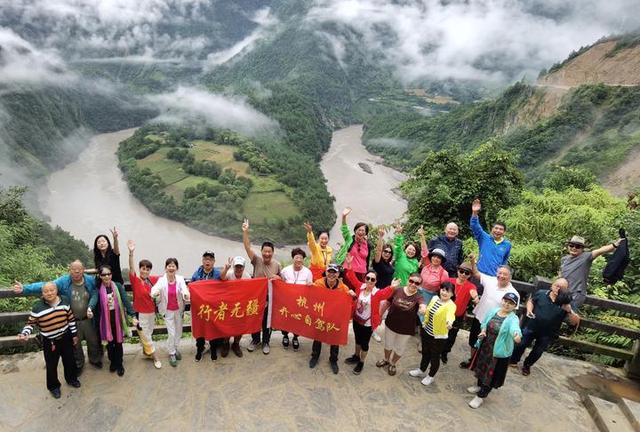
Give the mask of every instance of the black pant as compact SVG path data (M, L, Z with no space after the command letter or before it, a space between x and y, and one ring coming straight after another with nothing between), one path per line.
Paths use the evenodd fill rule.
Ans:
M491 392L492 388L491 386L482 384L481 380L479 378L477 381L477 386L481 389L477 392L477 396L481 398L486 398L489 394Z
M532 366L542 355L554 339L554 335L547 335L535 332L526 326L522 333L522 338L520 343L516 345L513 351L511 359L511 363L518 363L527 348L535 341L535 343L529 354L524 361L524 366Z
M288 338L289 332L282 330L281 332L283 336L287 336ZM298 338L300 336L294 333L293 336L294 338Z
M196 347L198 352L203 352L205 348L205 338L203 337L200 337L196 338ZM213 340L209 340L209 345L211 350L212 350L216 349L214 348L219 345L219 344L215 342L219 340L217 339L211 339Z
M354 319L352 323L355 339L355 344L361 348L363 352L368 352L369 348L369 344L373 331L371 326L365 326L359 323Z
M267 327L268 307L265 307L263 315L262 330L262 344L269 344L270 340L271 333L271 329ZM260 343L260 332L252 333L252 343L256 344Z
M464 316L459 316L461 317L456 317L453 323L451 328L448 333L448 338L447 338L443 348L443 353L447 353L451 352L452 348L455 343L458 333L463 324L464 320Z
M440 356L444 346L446 339L437 339L430 335L421 326L420 330L422 350L421 356L420 371L425 372L430 363L431 366L429 372L429 376L434 377L439 369L440 363Z
M59 360L61 357L64 369L64 375L66 383L71 383L77 381L77 370L73 350L73 343L71 334L67 332L59 338L55 340L50 340L43 337L43 351L46 364L46 381L47 389L50 391L60 388L61 384L58 379L57 370Z
M474 317L469 334L469 345L471 348L475 348L476 343L478 339L478 335L480 334L481 330L481 325L480 321L476 318Z
M111 331L113 336L113 340L107 343L107 350L108 358L110 361L110 370L113 371L117 370L123 367L123 346L122 342L117 342L116 319L115 310L110 310L111 317L110 318L111 327Z
M314 340L312 346L312 358L318 359L320 355L322 347L322 342ZM337 363L338 359L339 349L339 345L330 345L330 363Z

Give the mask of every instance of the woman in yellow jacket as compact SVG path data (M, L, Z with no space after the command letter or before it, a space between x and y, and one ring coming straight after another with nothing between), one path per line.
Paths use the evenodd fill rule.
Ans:
M312 225L308 223L304 223L304 226L307 232L307 240L311 258L309 267L312 273L314 281L323 277L323 273L326 269L328 264L332 262L333 250L328 244L329 240L329 233L326 231L320 231L318 234L318 241L317 243L313 233L313 229Z
M455 299L455 286L450 282L447 281L442 283L440 287L439 296L432 298L427 308L420 331L421 335L422 355L420 367L409 372L410 376L415 377L424 377L421 382L425 386L432 384L440 365L440 356L448 337L448 332L452 327L455 317L456 308ZM426 370L430 363L431 365L428 375L426 375Z

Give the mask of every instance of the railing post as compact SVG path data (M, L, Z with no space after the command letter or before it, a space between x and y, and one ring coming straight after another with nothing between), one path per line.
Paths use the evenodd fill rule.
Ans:
M626 374L628 378L636 379L636 380L640 379L640 340L636 339L633 344L633 358L625 363L624 369Z

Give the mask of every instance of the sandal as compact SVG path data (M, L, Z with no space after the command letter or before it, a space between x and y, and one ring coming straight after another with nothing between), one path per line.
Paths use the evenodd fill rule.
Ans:
M376 362L376 366L380 368L385 367L391 364L387 361L388 360L383 359Z
M396 373L396 365L390 364L389 363L388 369L388 373L390 376L394 376Z

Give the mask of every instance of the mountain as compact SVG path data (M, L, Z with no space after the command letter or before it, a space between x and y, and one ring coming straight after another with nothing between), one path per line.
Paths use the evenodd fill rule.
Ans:
M518 157L518 164L530 184L540 185L552 165L576 167L587 169L618 194L638 186L640 178L633 166L640 148L640 75L632 73L640 64L640 48L637 35L626 35L604 39L573 54L566 60L543 72L535 84L515 83L497 98L453 108L449 113L426 118L415 113L401 112L374 118L367 122L366 141L368 147L386 157L389 162L406 169L418 165L429 151L457 147L467 152L490 138L498 138L506 149L514 152Z

